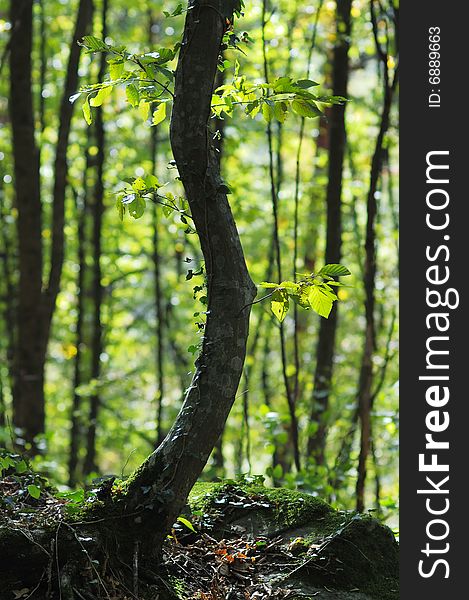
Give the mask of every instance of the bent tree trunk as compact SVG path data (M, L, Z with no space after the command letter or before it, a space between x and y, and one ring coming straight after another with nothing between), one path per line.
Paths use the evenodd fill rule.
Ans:
M37 554L34 565L39 577L48 564L59 572L62 590L71 590L71 578L83 582L77 556L84 556L82 551L71 552L81 540L76 532L78 528L86 534L83 538L98 544L97 551L106 554L103 564L110 560L124 574L126 565L155 564L151 559L159 554L166 536L183 508L190 490L201 473L222 431L234 401L244 364L248 331L250 308L256 294L256 289L248 273L238 234L220 175L217 157L210 146L208 124L217 60L227 18L232 19L232 11L224 11L224 4L215 0L195 1L187 14L183 41L176 73L174 105L171 123L171 144L199 237L206 267L208 306L205 333L194 376L181 409L171 430L160 445L127 481L122 494L112 494L110 500L97 503L85 517L85 521L60 524L51 530L38 532L33 544L27 538L28 554ZM17 568L24 583L24 551L16 536L14 545L9 532L3 540L0 532L0 553L6 553L8 560L0 563L0 580L7 569L9 578ZM46 549L55 542L55 563Z
M188 494L204 467L222 431L234 401L244 364L250 309L256 290L247 270L239 237L220 175L218 160L210 144L208 123L218 56L225 26L225 18L232 19L232 10L226 11L223 1L194 1L192 10L187 13L183 41L176 73L175 93L170 132L172 149L185 190L205 260L208 295L207 319L201 352L196 362L196 370L180 412L172 428L162 443L137 471L131 479L124 504L126 513L140 512L137 523L132 526L133 542L138 541L143 552L153 553L159 550L167 533L182 509ZM148 494L148 485L154 493Z

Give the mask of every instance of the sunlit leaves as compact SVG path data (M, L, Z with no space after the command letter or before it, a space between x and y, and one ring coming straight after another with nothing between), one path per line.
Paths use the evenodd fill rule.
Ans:
M309 88L319 85L315 82L307 79L295 81L288 77L281 77L270 83L254 83L247 81L246 76L238 76L239 64L238 61L235 66L235 75L231 84L225 84L216 89L212 99L212 111L214 115L220 118L233 115L236 106L243 106L246 114L254 118L260 111L266 123L274 120L283 123L291 111L302 117L311 118L317 117L323 114L317 103L330 104L344 103L345 99L337 96L317 96L309 92Z
M96 37L90 35L83 37L81 45L86 48L90 52L99 52L103 51L105 52L109 50L109 46L103 41Z
M139 105L140 101L140 96L139 92L137 88L134 84L131 84L126 87L126 96L128 101L131 105L132 107L136 107Z
M284 281L279 284L268 282L261 282L260 287L274 290L264 298L270 298L272 312L280 323L286 318L290 304L290 298L294 300L298 305L307 310L311 309L324 318L328 318L332 309L334 302L338 300L332 286L342 284L331 280L331 276L344 276L352 274L345 266L338 264L327 264L317 273L313 273L306 275L298 282Z
M98 107L102 105L104 101L112 92L112 87L108 86L104 87L102 87L94 97L90 98L89 102L91 107Z
M87 95L86 97L82 107L83 113L85 120L88 125L91 125L92 121L92 117L90 103L89 98Z
M325 318L328 318L332 308L334 300L331 295L327 294L325 290L319 286L314 285L310 287L308 294L308 298L311 308L321 316Z
M313 118L321 115L322 113L314 102L312 101L301 98L296 98L298 99L293 100L291 105L294 112L302 117Z
M124 72L124 66L125 68L124 61L122 60L111 60L109 63L109 72L111 80L117 80L121 78Z
M155 126L159 125L166 117L166 103L163 102L158 105L157 109L153 112L152 124Z
M277 319L280 323L284 320L288 312L289 306L289 299L288 292L284 289L279 288L273 292L271 299L271 308L272 312Z
M346 276L351 274L349 270L344 266L340 264L328 264L323 267L318 273L319 276L327 276L331 277L336 276Z

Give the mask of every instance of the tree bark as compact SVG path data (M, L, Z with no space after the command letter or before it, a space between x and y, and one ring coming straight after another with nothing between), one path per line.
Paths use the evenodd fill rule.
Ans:
M218 161L210 144L208 122L218 55L225 25L225 16L231 18L233 13L225 11L224 3L213 0L194 2L186 18L183 42L176 73L175 94L170 133L173 152L199 237L206 265L208 293L207 319L201 352L196 362L196 371L180 412L171 430L158 448L140 467L129 484L125 507L126 513L145 508L141 520L133 525L134 538L140 536L142 551L152 554L158 552L166 535L183 506L189 492L205 465L222 431L234 401L244 364L250 309L256 290L247 270L237 230L220 176ZM153 494L145 494L146 486L152 486Z
M327 432L327 417L332 379L338 316L337 304L336 302L328 319L321 319L317 348L317 358L314 382L312 408L310 420L318 426L315 432L308 437L307 452L319 466L325 463L325 443ZM327 211L327 226L325 260L326 264L340 263L341 257L342 219L342 190L343 168L346 140L345 117L345 105L333 105L330 111L328 173L328 182L326 199ZM349 61L348 54L350 45L352 0L337 0L337 26L336 30L337 40L334 50L333 67L333 95L347 96L349 72Z

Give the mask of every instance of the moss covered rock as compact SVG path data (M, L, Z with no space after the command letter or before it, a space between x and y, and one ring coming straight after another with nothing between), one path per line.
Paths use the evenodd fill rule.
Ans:
M244 536L254 539L277 540L284 555L290 559L291 567L285 569L285 558L282 569L266 574L269 585L285 587L303 595L321 598L394 600L398 598L398 547L391 530L372 517L336 510L320 499L305 493L279 488L271 489L258 484L236 484L232 482L215 484L198 483L189 496L189 508L199 521L201 528L217 539Z

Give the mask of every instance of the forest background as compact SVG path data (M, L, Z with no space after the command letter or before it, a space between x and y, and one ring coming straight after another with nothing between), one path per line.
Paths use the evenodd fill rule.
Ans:
M126 475L136 468L168 431L182 403L202 337L206 297L199 245L180 202L175 210L149 202L138 220L115 210L116 191L125 187L125 179L156 175L170 201L182 197L168 141L169 112L152 118L153 108L120 87L93 109L93 121L88 127L81 109L83 97L69 103L81 84L100 82L110 66L99 55L86 53L75 41L88 34L140 54L175 45L180 39L185 11L176 3L144 2L132 7L122 0L34 1L33 46L16 59L31 62L32 80L15 82L9 55L14 28L7 1L1 0L0 13L0 445L32 453L34 466L61 487L82 485L103 474ZM294 305L281 324L271 312L269 299L253 305L247 357L236 403L202 478L262 475L271 483L315 493L342 508L375 509L380 517L396 524L398 439L398 344L397 65L396 33L398 6L391 3L358 0L265 2L250 2L244 18L236 22L237 49L227 48L218 73L218 85L228 84L239 74L258 84L281 77L318 82L320 93L346 96L346 105L320 106L323 117L292 110L287 119L262 112L252 119L240 109L213 119L213 136L253 282L294 280L329 263L343 263L351 272L328 319ZM32 352L36 372L21 390L21 367ZM21 159L26 174L15 188L14 156ZM34 161L40 160L40 177L35 177ZM34 137L24 140L25 123ZM28 99L35 109L26 117Z

